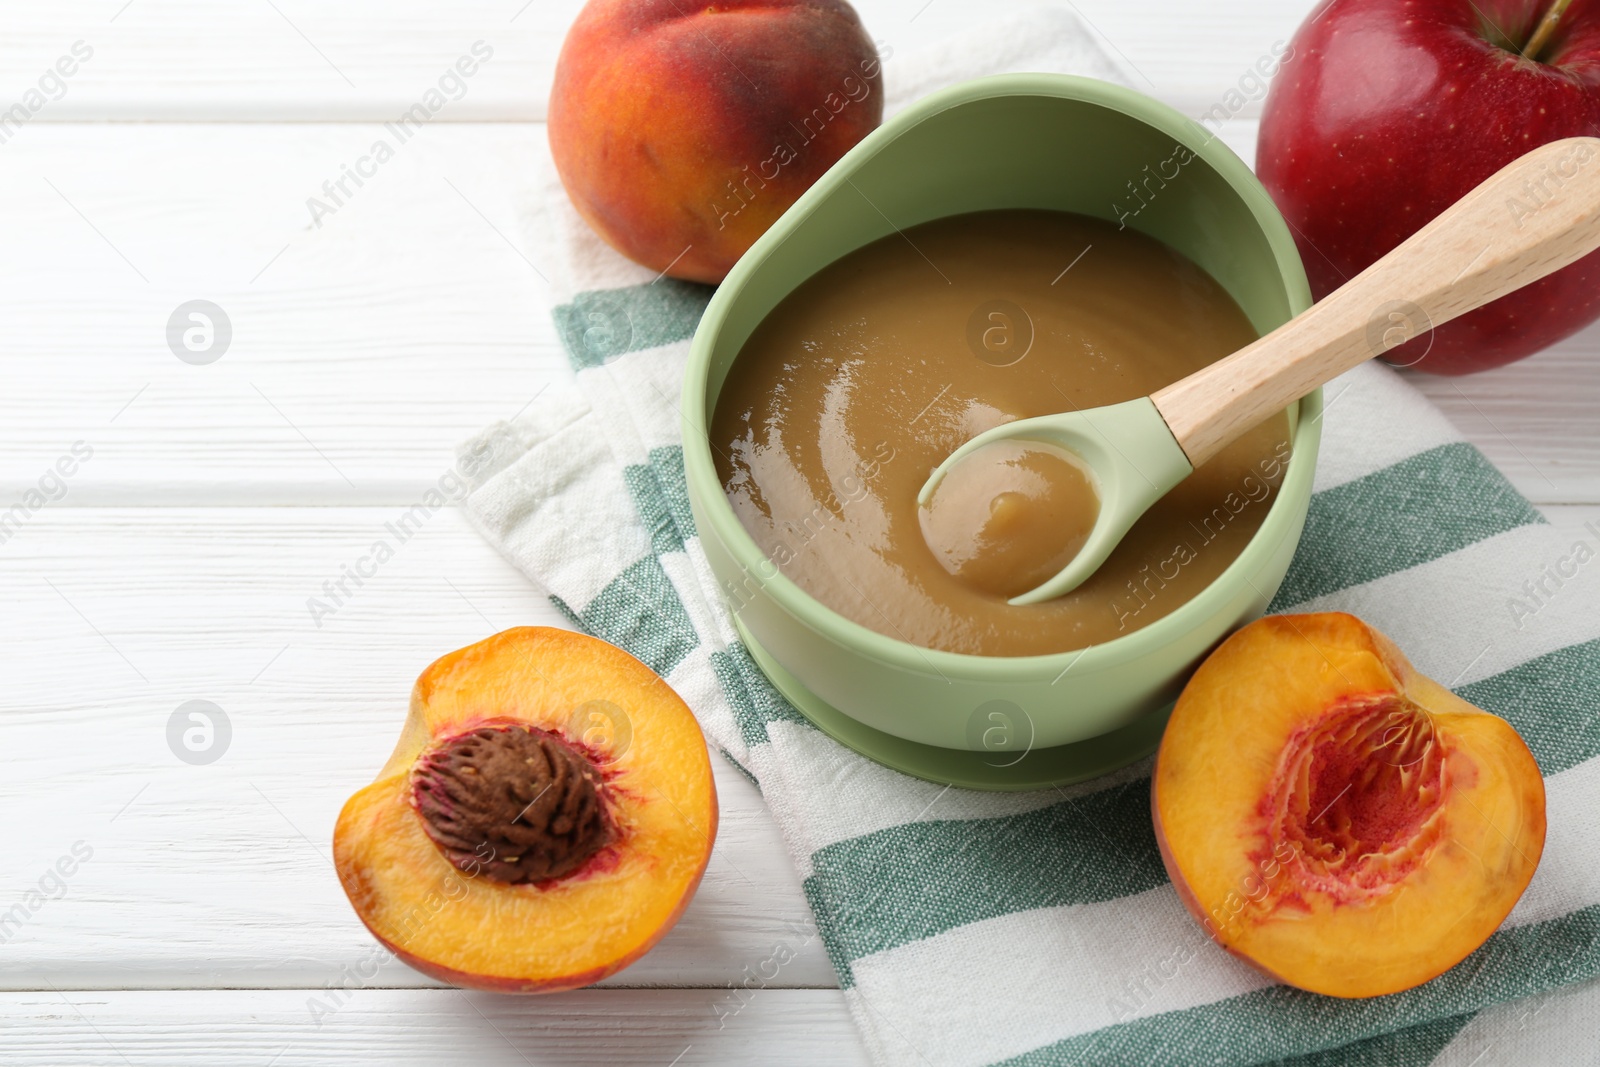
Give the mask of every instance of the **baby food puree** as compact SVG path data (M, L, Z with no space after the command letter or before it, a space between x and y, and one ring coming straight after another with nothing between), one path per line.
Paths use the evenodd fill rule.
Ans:
M1279 414L1247 433L1153 506L1095 575L1070 594L1042 604L1013 607L1006 599L1034 587L1069 561L1095 520L1093 479L1069 453L1024 441L991 446L953 468L924 509L916 496L933 467L975 434L1012 420L1117 403L1144 396L1255 340L1256 332L1228 293L1196 264L1149 237L1104 221L1052 211L1004 210L942 218L868 244L819 271L780 303L745 343L720 394L710 431L720 477L740 522L785 575L832 610L880 633L932 649L997 656L1041 655L1100 644L1152 623L1194 597L1237 557L1263 521L1285 471L1290 437L1287 415Z

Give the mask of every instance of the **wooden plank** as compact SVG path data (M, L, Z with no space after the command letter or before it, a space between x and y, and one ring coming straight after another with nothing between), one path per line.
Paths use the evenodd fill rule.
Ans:
M547 290L518 224L531 204L542 126L457 125L423 129L335 211L314 224L306 203L380 137L398 141L380 126L47 126L7 144L0 194L8 198L13 237L0 250L0 350L7 386L0 398L0 501L26 490L78 439L95 454L69 482L69 503L395 503L415 499L449 470L455 443L495 419L511 417L565 366L550 325ZM179 304L201 298L217 303L231 322L231 344L209 365L186 364L168 347L167 324Z
M0 251L0 352L8 387L0 396L0 501L16 500L80 439L95 453L67 482L66 505L124 504L410 503L448 472L454 444L493 420L510 417L545 385L568 374L547 313L548 292L520 223L536 197L533 177L546 151L541 126L492 124L440 126L423 130L319 228L311 222L306 200L385 131L380 126L332 125L39 127L8 144L0 191L11 205L12 238ZM1600 503L1600 328L1593 328L1533 359L1469 379L1414 378L1531 498L1543 502ZM233 342L223 358L204 367L181 362L166 345L166 323L178 304L198 297L221 304L233 322ZM1224 141L1249 159L1256 124L1238 121L1224 128Z
M532 586L448 508L430 517L403 543L385 524L400 520L393 508L74 508L45 511L0 550L0 580L9 608L0 618L0 641L8 650L4 735L11 758L0 786L0 839L10 875L0 889L0 915L21 903L25 921L4 929L3 988L318 986L371 959L374 945L340 891L328 853L333 822L345 798L374 775L395 742L415 675L435 657L513 624L562 624ZM836 985L778 830L755 788L721 756L714 756L723 817L706 880L680 923L654 951L610 984L723 986L743 981L776 955L786 960L769 985L827 987ZM166 738L170 717L188 700L210 700L227 716L232 737L217 761L198 767L179 760ZM381 538L395 555L316 624L306 604ZM59 885L51 870L79 842L93 855ZM401 964L385 964L379 985L432 984Z
M1594 326L1519 363L1466 377L1441 377L1407 373L1408 380L1430 398L1529 499L1541 504L1589 504L1600 502L1600 366L1600 326Z
M20 96L80 40L93 54L57 91L53 82L31 123L86 120L239 121L388 121L413 105L478 41L493 53L458 90L451 82L435 121L542 120L557 54L582 0L469 0L447 5L420 0L347 0L331 5L302 0L220 5L194 0L96 0L74 5L7 5L5 38L0 43L0 84ZM1196 114L1218 101L1275 42L1289 37L1314 0L1238 0L1223 6L1159 0L1133 5L1110 0L1077 0L1072 5L1139 84ZM968 33L995 13L968 0L854 0L868 31L890 53L886 76L894 78L895 60L935 42ZM1255 93L1239 114L1255 114L1260 96Z
M161 120L197 121L326 120L388 121L419 101L475 42L483 41L493 53L457 92L448 87L437 121L540 119L560 39L577 6L565 0L468 0L448 7L423 0L347 0L327 5L298 0L222 5L195 0L100 0L68 6L8 5L6 38L0 57L7 93L20 93L81 40L93 53L67 81L65 93L47 103L30 121Z
M595 990L544 997L521 998L445 990L356 989L332 1012L311 1007L332 997L307 990L198 990L175 992L85 991L0 994L6 1063L15 1067L71 1067L115 1064L137 1067L192 1063L215 1067L404 1067L470 1063L484 1067L551 1067L570 1064L605 1064L611 1067L689 1067L759 1063L767 1067L866 1067L867 1056L838 991L766 989L739 996L727 990Z
M1564 530L1570 530L1576 533L1581 531L1590 524L1600 527L1600 505L1541 505L1540 509L1552 524Z
M841 996L832 985L789 860L756 791L721 763L722 834L704 887L676 931L614 984L681 984L685 990L611 988L533 1000L438 990L392 962L345 996L320 990L370 961L373 943L352 916L328 867L326 840L339 803L387 754L412 678L431 657L509 624L560 622L534 589L447 510L435 516L318 628L305 606L448 469L452 444L566 373L548 326L545 290L521 227L544 148L541 120L555 53L580 0L356 0L217 5L191 0L98 0L78 5L8 5L0 55L11 104L80 39L96 53L5 147L9 240L1 250L0 502L16 500L81 439L96 449L56 500L0 546L8 667L8 772L0 837L13 859L0 908L19 902L79 840L94 851L9 937L1 1003L7 1063L642 1063L865 1063ZM1591 332L1516 367L1464 380L1417 381L1537 501L1562 529L1600 521L1600 333ZM1313 1L1236 0L1223 10L1171 0L1139 4L1080 0L1074 5L1145 88L1197 116L1221 100ZM306 205L479 39L495 54L379 175L317 226ZM858 0L870 30L902 56L989 17L973 0ZM166 348L165 322L177 304L202 296L223 304L239 332L228 356L207 368L180 363ZM211 699L228 711L235 735L216 764L189 767L165 747L167 717L187 699ZM1236 122L1223 135L1249 159L1255 124ZM781 944L797 953L772 979L754 979ZM147 119L256 125L70 125Z

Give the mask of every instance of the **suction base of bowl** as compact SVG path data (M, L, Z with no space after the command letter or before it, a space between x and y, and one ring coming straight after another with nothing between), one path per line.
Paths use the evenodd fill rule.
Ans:
M1019 753L1002 752L988 753L944 748L914 742L868 727L815 696L753 640L735 615L734 623L753 660L775 687L818 729L852 750L894 770L937 783L988 791L1021 791L1067 785L1098 777L1137 761L1156 751L1172 706L1168 705L1117 731L1075 743Z

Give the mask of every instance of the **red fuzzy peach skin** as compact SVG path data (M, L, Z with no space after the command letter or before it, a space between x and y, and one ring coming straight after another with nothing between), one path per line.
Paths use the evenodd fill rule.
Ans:
M678 0L591 0L576 18L559 57L548 113L551 148L562 181L579 214L614 248L649 269L684 279L716 284L760 235L824 172L882 120L881 74L878 53L846 0L719 0L714 4Z

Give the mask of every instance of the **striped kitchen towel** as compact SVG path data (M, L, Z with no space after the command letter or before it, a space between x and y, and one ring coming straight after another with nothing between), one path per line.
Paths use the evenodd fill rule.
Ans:
M765 681L736 637L698 544L685 490L677 401L689 342L710 290L656 277L625 261L585 230L552 177L544 201L526 219L530 253L563 289L554 316L576 378L546 391L514 421L493 426L462 448L474 475L466 509L479 530L537 582L575 625L627 649L665 677L696 711L712 744L759 784L793 853L826 948L873 1059L881 1065L1082 1064L1377 1064L1579 1062L1594 1026L1532 1026L1533 1018L1597 1017L1597 991L1535 996L1600 974L1600 562L1600 529L1561 536L1422 398L1388 369L1368 365L1329 385L1324 446L1304 541L1272 610L1350 610L1387 632L1421 669L1519 728L1547 776L1550 831L1541 869L1504 928L1457 968L1411 992L1363 1001L1337 1001L1276 985L1211 944L1183 910L1159 859L1149 816L1149 760L1082 786L1023 794L970 793L905 777L849 752L812 727ZM1070 13L1046 10L987 27L940 51L887 60L888 111L940 84L994 71L1027 69L1121 77Z

